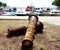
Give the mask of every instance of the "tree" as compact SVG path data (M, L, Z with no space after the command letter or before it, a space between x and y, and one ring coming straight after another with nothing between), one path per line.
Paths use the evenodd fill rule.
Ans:
M60 8L60 0L54 0L52 4L53 5L59 6Z
M0 2L0 6L2 6L2 4L4 3Z
M0 2L0 6L6 7L8 5L5 3Z
M8 5L5 3L4 2L2 6L5 7Z

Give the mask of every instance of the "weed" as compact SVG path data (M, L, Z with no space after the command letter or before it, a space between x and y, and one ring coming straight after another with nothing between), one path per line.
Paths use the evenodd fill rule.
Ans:
M46 50L46 47L44 45L40 45L40 50Z
M47 36L48 38L51 42L55 42L57 40L55 38L48 34Z

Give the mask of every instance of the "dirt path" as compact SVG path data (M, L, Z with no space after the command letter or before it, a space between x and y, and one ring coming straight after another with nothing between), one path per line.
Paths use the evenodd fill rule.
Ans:
M24 37L24 35L12 37L11 38L7 38L7 36L5 36L9 33L7 33L7 29L12 27L15 28L19 27L23 25L27 25L28 21L26 20L0 20L0 50L41 50L41 48L44 48L46 50L60 50L60 26L52 25L47 23L43 23L45 27L43 31L43 33L35 34L35 38L33 42L34 43L32 47L27 48L23 48L21 42L22 44L22 41Z

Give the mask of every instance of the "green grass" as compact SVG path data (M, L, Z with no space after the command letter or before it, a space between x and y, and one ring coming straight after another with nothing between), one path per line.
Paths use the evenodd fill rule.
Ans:
M40 50L46 50L46 49L45 45L40 45Z
M47 29L46 32L50 32L56 35L57 34L59 34L55 31L50 29Z
M49 34L47 34L48 41L49 39L51 42L55 42L57 40Z

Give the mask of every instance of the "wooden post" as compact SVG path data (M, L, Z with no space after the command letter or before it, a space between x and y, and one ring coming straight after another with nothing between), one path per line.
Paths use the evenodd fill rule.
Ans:
M33 15L34 16L29 16L29 21L28 26L26 32L25 37L22 42L22 46L23 45L29 46L33 44L33 37L36 30L35 29L38 21L38 17Z

